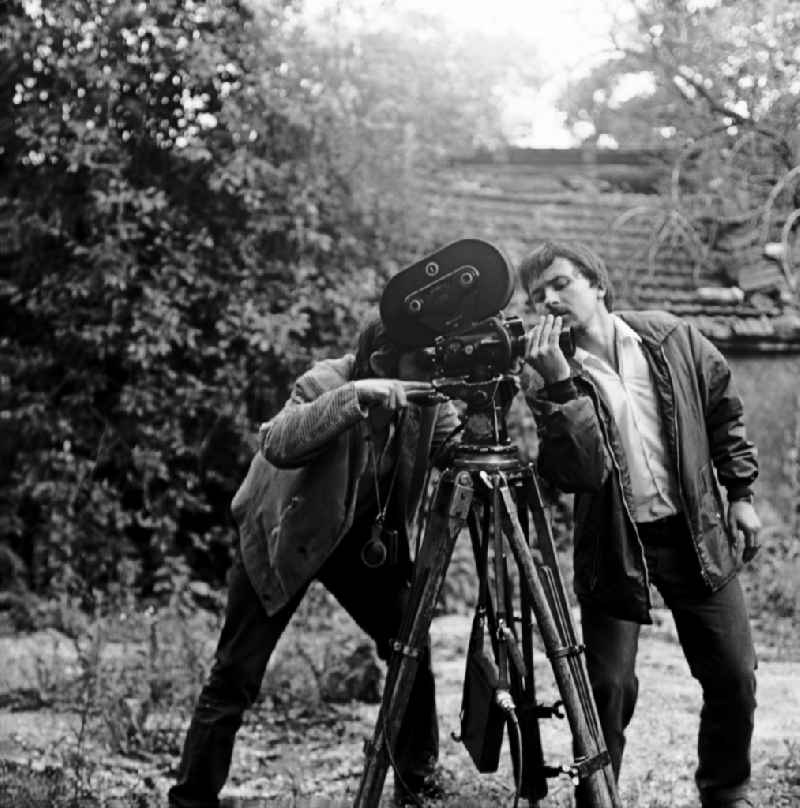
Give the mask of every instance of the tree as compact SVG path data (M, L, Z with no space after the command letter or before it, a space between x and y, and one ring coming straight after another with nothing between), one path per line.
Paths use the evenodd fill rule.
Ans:
M339 328L312 331L313 314L337 309L326 295L346 295L344 278L363 261L370 242L343 178L329 163L308 118L315 101L290 58L302 35L289 5L274 1L255 14L235 0L142 3L79 0L69 3L12 3L3 9L2 166L0 208L6 239L0 306L2 325L2 393L6 424L2 536L29 566L34 584L41 588L102 583L114 577L120 559L131 557L144 568L143 581L151 588L181 551L197 566L227 560L227 503L249 452L241 436L279 404L287 383L307 357L310 340L319 345L339 339ZM325 265L328 274L297 294L312 266ZM361 296L347 300L348 316L357 321Z
M508 134L504 126L502 93L511 85L533 87L541 83L542 71L529 44L519 35L454 30L433 14L402 9L402 3L366 4L352 2L333 5L319 17L310 32L314 42L305 71L315 77L315 92L331 101L328 116L317 121L329 129L329 143L338 165L368 209L381 210L392 218L394 228L402 231L403 259L435 247L437 235L426 229L420 180L449 158L504 145Z
M615 26L615 56L569 90L564 99L569 121L591 128L590 141L604 136L621 145L663 148L673 161L672 172L664 191L667 207L692 242L712 252L732 235L739 247L775 239L787 242L795 222L797 174L792 171L799 161L800 145L796 124L800 100L800 66L796 57L800 12L791 0L757 0L746 4L727 0L636 0L628 5L630 24Z
M625 135L633 121L638 131L657 143L669 142L679 128L684 135L696 137L721 124L762 130L768 136L784 134L797 109L797 87L800 80L800 70L794 57L800 15L790 0L759 0L746 4L722 0L632 0L627 9L630 22L616 24L612 36L615 55L570 89L566 102L571 122L584 121L601 126L591 137L604 133L631 142ZM629 112L615 121L602 114L615 109Z

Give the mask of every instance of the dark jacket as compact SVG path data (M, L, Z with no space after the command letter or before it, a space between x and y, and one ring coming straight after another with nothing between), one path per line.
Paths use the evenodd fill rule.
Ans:
M353 525L358 483L368 466L366 431L369 427L358 404L352 379L354 358L350 355L317 363L297 380L290 398L281 411L262 428L260 436L262 451L255 454L248 472L230 507L237 524L244 567L268 614L274 614L309 583ZM414 473L416 453L438 445L459 421L450 402L434 407L409 406L398 441L400 452L395 496L404 503L406 518L412 517L421 496L421 481Z
M664 312L617 312L640 336L652 374L670 456L677 474L681 501L701 576L710 592L718 590L736 574L739 564L734 541L728 530L718 482L727 489L729 501L748 495L758 472L755 449L745 436L742 404L732 382L730 370L723 356L696 328ZM574 563L575 590L580 599L620 618L648 623L651 602L644 553L632 515L628 470L619 435L606 404L589 377L574 363L572 378L527 394L540 428L539 473L563 490L575 492Z

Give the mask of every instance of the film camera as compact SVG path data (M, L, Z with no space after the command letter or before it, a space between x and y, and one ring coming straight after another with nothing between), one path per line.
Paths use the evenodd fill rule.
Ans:
M487 242L476 239L463 239L447 245L414 263L393 277L386 286L380 304L381 319L390 338L404 347L417 348L433 371L433 387L440 397L457 398L474 405L488 403L499 379L514 373L525 355L526 333L520 317L503 315L502 309L510 302L515 286L515 276L508 262L499 250ZM561 348L568 357L575 353L571 332L565 330L561 337Z
M526 334L521 318L502 314L514 291L514 275L506 259L493 245L477 239L462 239L437 250L398 273L387 284L380 303L381 320L391 341L426 358L431 374L431 395L422 400L458 399L466 404L461 434L423 510L408 603L392 649L382 703L354 804L355 808L376 808L389 765L394 766L396 746L416 675L420 648L425 644L436 601L459 534L469 533L478 581L478 595L468 644L458 735L480 773L497 771L504 734L507 730L515 785L515 806L522 796L534 807L548 791L547 779L565 774L582 787L590 808L621 808L610 759L601 730L580 643L560 573L551 529L532 463L524 462L506 427L506 414L520 384L516 373L526 353ZM575 759L555 766L546 764L538 721L565 715L569 722ZM533 633L537 627L562 698L553 705L542 705L536 696ZM575 353L570 331L561 333L561 350L569 356Z

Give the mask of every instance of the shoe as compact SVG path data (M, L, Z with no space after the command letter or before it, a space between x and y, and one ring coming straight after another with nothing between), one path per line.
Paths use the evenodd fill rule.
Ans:
M427 801L442 799L446 793L441 781L441 771L436 767L429 773L422 775L417 774L399 775L395 773L393 805L399 808L406 806L414 806L425 805Z

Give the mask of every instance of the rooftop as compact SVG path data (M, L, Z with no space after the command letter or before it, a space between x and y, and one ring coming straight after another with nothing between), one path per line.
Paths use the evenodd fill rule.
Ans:
M701 261L698 238L654 191L658 178L665 176L666 162L658 153L632 150L611 153L553 149L544 150L515 150L504 155L482 154L454 162L423 180L421 191L426 195L429 218L458 237L482 238L498 246L515 265L543 239L573 239L585 242L604 257L614 284L618 308L660 308L692 321L720 347L737 352L800 352L800 297L791 287L779 259L758 230L734 228L717 242L717 251Z

